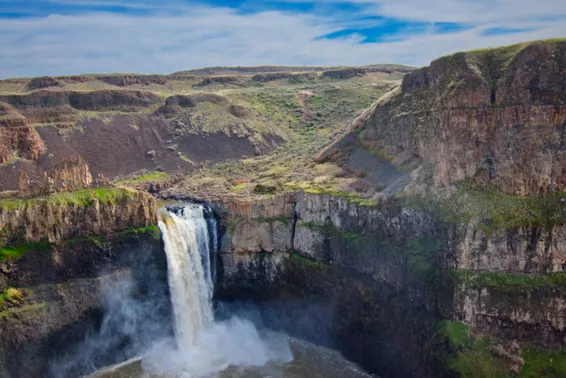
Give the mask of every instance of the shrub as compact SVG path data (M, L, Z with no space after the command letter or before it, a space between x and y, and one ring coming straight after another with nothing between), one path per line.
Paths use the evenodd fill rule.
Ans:
M367 191L370 187L369 183L366 180L362 179L358 179L351 183L350 183L349 187L359 193Z

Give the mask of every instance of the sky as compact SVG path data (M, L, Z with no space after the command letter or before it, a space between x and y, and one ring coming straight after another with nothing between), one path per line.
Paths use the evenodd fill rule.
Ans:
M138 73L165 73L210 66L292 65L360 65L380 63L393 63L422 66L436 58L454 52L486 47L492 47L539 39L566 37L566 0L560 0L295 0L278 1L272 0L200 0L0 0L0 78L91 73L133 72Z

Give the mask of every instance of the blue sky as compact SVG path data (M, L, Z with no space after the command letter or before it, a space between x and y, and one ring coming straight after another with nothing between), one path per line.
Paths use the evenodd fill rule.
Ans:
M398 63L419 66L428 64L434 58L453 52L483 47L498 46L536 39L566 37L566 0L325 0L318 1L300 0L275 1L237 0L230 1L206 0L0 0L0 78L106 72L168 73L180 70L208 66L241 66L272 64L279 65L359 65L377 63Z

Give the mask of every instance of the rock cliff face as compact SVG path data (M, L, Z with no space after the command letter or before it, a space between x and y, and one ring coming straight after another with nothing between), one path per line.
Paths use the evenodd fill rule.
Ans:
M21 199L4 199L0 201L0 329L0 377L58 377L81 376L92 371L92 362L100 367L133 357L134 350L127 346L134 342L131 336L152 334L146 324L130 324L134 327L143 327L131 335L119 327L111 331L115 337L107 335L108 343L87 343L88 331L108 327L100 324L105 313L117 311L113 301L126 301L138 296L137 305L147 307L167 321L169 314L166 275L166 262L156 224L156 207L154 198L147 194L127 189L113 188L99 188L52 194L44 197ZM64 171L71 174L78 165ZM81 178L84 172L75 172ZM118 317L126 315L117 312Z
M34 128L26 127L25 117L18 113L14 107L4 102L0 102L0 163L4 163L13 158L36 159L45 152L46 148L38 133Z
M26 242L30 243L46 241L55 242L59 240L92 235L109 234L130 228L137 228L155 225L156 207L154 198L147 194L127 189L85 189L77 192L55 194L49 197L27 200L14 200L2 202L0 209L0 229L5 240L4 244L12 244L16 242Z
M432 167L434 183L438 186L449 186L467 179L473 180L479 184L496 186L506 193L517 195L535 195L564 190L566 159L564 152L566 116L566 97L564 89L566 85L566 41L543 41L528 44L458 54L433 61L431 65L406 75L401 90L378 107L360 131L360 138L365 141L375 141L395 157L415 154Z
M523 227L512 229L499 229L491 231L482 230L480 225L476 221L472 221L460 232L464 237L458 248L458 268L481 271L528 273L547 273L564 271L566 260L566 227L562 225L555 225L548 227Z
M137 306L146 306L152 310L145 315L158 315L165 324L169 324L170 309L166 273L166 263L160 239L153 230L118 234L112 239L86 238L60 242L30 249L20 259L10 259L0 263L0 286L3 294L0 309L0 376L9 378L24 377L61 377L82 376L93 372L93 368L99 368L134 357L136 351L131 344L137 342L131 336L142 335L150 339L158 334L143 321L133 322L130 318L128 327L105 329L109 326L101 324L104 314L115 311L114 316L119 318L127 315L117 311L114 301L124 307L135 297ZM100 332L113 332L105 335L105 339L89 344L88 339ZM17 300L4 301L8 292L16 292L19 296ZM115 320L109 319L110 325Z
M152 92L128 90L109 90L89 92L76 92L60 91L38 90L26 95L0 95L0 101L9 104L24 116L25 116L28 124L58 122L70 122L75 120L76 110L89 111L116 111L131 112L161 103L160 97Z
M234 298L246 296L267 301L265 317L288 330L338 348L371 371L388 376L454 376L462 372L451 369L453 359L470 352L452 344L444 326L455 323L469 326L473 333L492 335L498 339L484 351L493 365L507 366L505 375L510 376L512 362L493 353L499 343L520 342L518 353L531 347L552 348L565 346L566 288L563 273L561 227L543 231L535 227L487 232L473 221L468 224L444 222L435 215L393 203L379 207L360 206L339 197L299 193L277 196L254 203L217 201L216 206L225 217L221 256L222 266L218 291L218 297ZM288 311L287 317L308 317L310 322L321 322L323 331L317 333L288 322L281 326L281 318L272 312ZM286 298L291 292L294 297L325 302L325 308L288 308L273 299ZM315 314L319 310L335 316L319 319ZM399 369L394 361L403 361Z

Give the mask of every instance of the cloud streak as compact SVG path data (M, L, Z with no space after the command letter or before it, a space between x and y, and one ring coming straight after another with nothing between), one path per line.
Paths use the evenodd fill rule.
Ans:
M431 0L424 6L420 0L406 0L402 2L387 0L372 1L354 0L360 7L342 12L336 6L330 11L287 11L264 9L253 12L242 12L239 8L181 2L169 3L159 11L137 14L122 11L100 10L93 2L105 6L109 3L102 0L89 0L92 4L79 12L54 14L32 17L0 17L0 78L106 72L168 73L191 68L219 65L356 65L387 62L414 65L425 65L436 57L462 50L509 44L529 40L566 36L566 24L561 14L566 14L566 5L552 0L539 0L536 4L523 0L472 1L468 0ZM426 27L396 29L383 38L367 40L366 30L398 20L423 23ZM444 30L438 22L448 22L467 26ZM147 1L137 3L138 8L157 4ZM69 3L76 0L48 0L59 3Z

